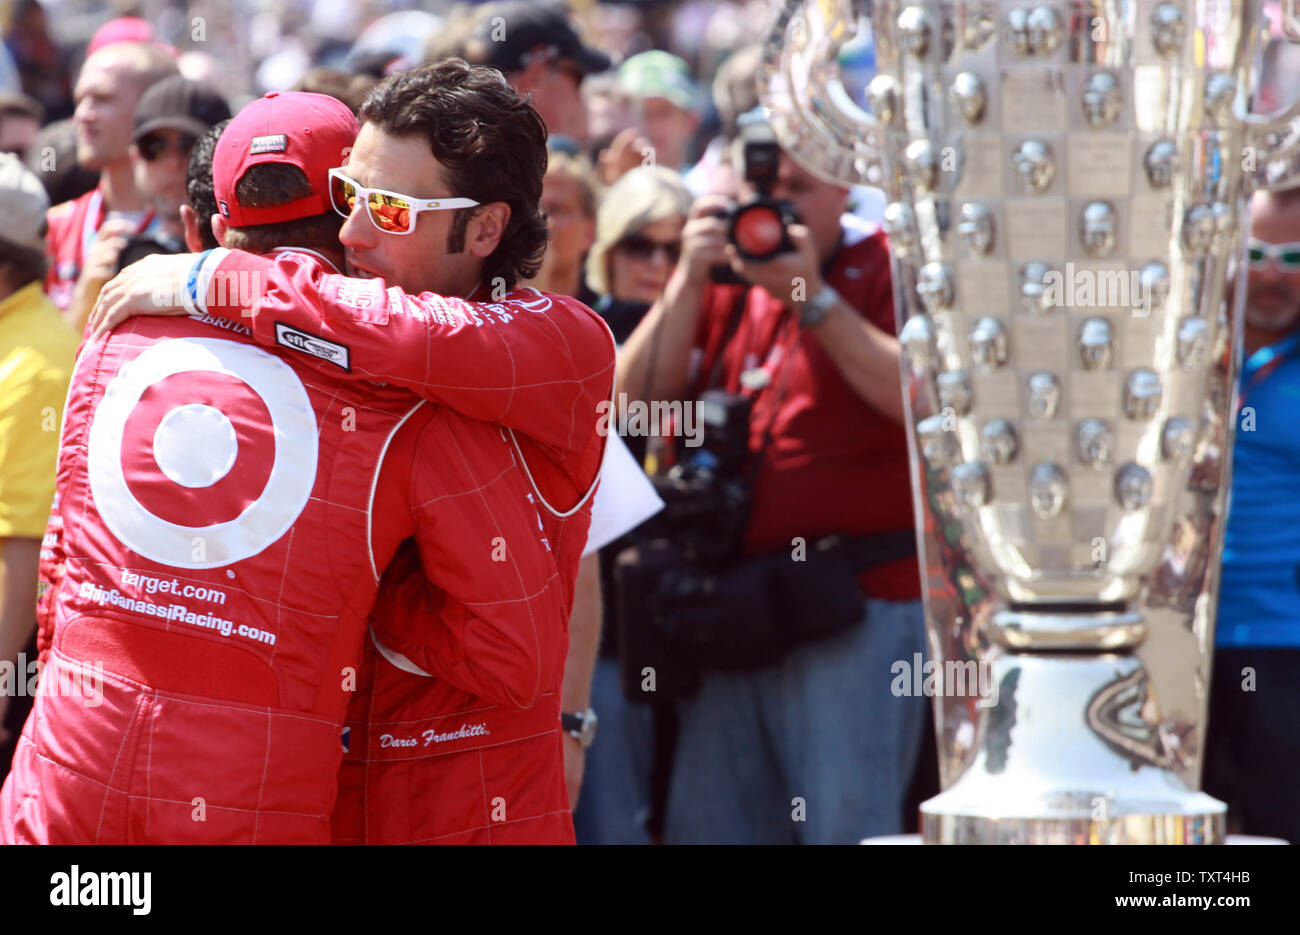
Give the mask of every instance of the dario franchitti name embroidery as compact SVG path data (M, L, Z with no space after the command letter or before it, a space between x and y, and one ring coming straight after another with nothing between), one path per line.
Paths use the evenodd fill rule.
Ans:
M436 743L440 743L479 736L488 736L491 732L483 722L476 724L463 724L456 730L439 733L431 729L425 731L418 737L413 736L399 737L386 733L381 735L380 742L381 748L400 747L426 747Z

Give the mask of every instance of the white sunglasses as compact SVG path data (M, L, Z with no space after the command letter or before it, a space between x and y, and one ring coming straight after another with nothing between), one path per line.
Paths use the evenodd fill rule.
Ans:
M342 172L342 168L331 168L329 172L331 205L341 216L350 217L358 198L364 199L372 223L381 231L402 235L413 232L418 214L423 211L453 210L478 206L479 202L468 198L454 197L435 199L421 199L386 190L363 187Z

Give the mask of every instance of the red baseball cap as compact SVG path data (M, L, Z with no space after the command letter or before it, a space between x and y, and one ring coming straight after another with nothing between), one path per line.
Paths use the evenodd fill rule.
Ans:
M241 109L221 134L214 153L213 166L214 192L219 212L232 227L280 223L330 212L328 169L343 165L360 128L351 110L335 98L317 93L272 91ZM313 194L288 204L271 208L249 208L239 205L235 193L237 182L251 166L266 163L290 164L304 170Z
M146 20L134 17L118 17L103 24L92 36L85 53L87 58L101 48L119 42L153 42L156 37L154 27Z
M134 17L120 17L108 21L95 32L86 48L85 57L88 58L100 49L121 42L151 43L174 57L179 55L178 49L157 39L154 27L148 21Z

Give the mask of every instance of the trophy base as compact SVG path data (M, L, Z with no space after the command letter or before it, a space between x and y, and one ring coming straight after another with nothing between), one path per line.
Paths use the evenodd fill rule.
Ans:
M1086 814L1075 816L976 815L973 808L963 808L961 802L945 801L942 795L922 805L921 840L927 844L1138 844L1226 844L1226 810L1222 803L1202 793L1190 793L1184 801L1149 802L1113 800L1114 813L1106 820L1095 820ZM1127 814L1117 814L1122 809L1132 810Z
M1146 673L1136 656L1124 654L1083 655L1010 653L991 660L993 696L979 702L988 708L973 764L948 789L921 805L921 835L926 844L1223 844L1226 838L1226 805L1188 786L1175 770L1192 756L1180 749L1176 725L1160 724L1146 686Z

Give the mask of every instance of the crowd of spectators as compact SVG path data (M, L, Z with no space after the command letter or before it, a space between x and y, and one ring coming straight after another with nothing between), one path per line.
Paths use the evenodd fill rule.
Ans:
M226 119L265 93L302 90L330 95L356 112L383 77L453 56L494 68L532 101L551 135L541 203L549 225L548 248L531 287L579 299L603 316L619 346L618 413L659 400L692 401L722 390L741 410L748 507L732 549L715 563L775 589L765 558L790 552L791 544L843 542L858 603L832 625L788 639L764 657L704 666L681 692L648 689L634 653L637 600L619 563L646 561L648 541L678 534L672 499L664 516L601 550L602 635L588 695L600 732L573 731L586 759L569 781L579 842L840 842L916 829L915 804L939 789L924 700L889 694L890 663L925 651L920 585L911 539L913 519L882 194L827 184L782 154L771 191L799 211L788 252L766 263L744 258L729 243L729 211L757 191L745 177L742 126L763 123L755 79L765 1L551 2L429 3L328 0L100 3L89 0L18 0L0 4L0 154L0 203L31 220L51 205L48 228L0 223L0 307L23 306L0 321L7 353L16 322L30 319L43 337L28 352L35 393L0 415L0 522L7 589L27 572L52 493L57 434L36 424L62 405L45 390L71 373L71 352L106 281L139 256L217 244L205 220L218 212L210 182L192 169L209 163ZM626 438L641 467L668 493L691 462L688 425L670 424ZM875 57L865 39L845 48L841 63L864 85ZM743 600L708 622L744 634L751 623ZM9 738L21 723L23 704L1 698ZM16 438L29 435L43 444L18 458ZM788 595L765 612L794 617ZM5 614L28 599L4 594Z

